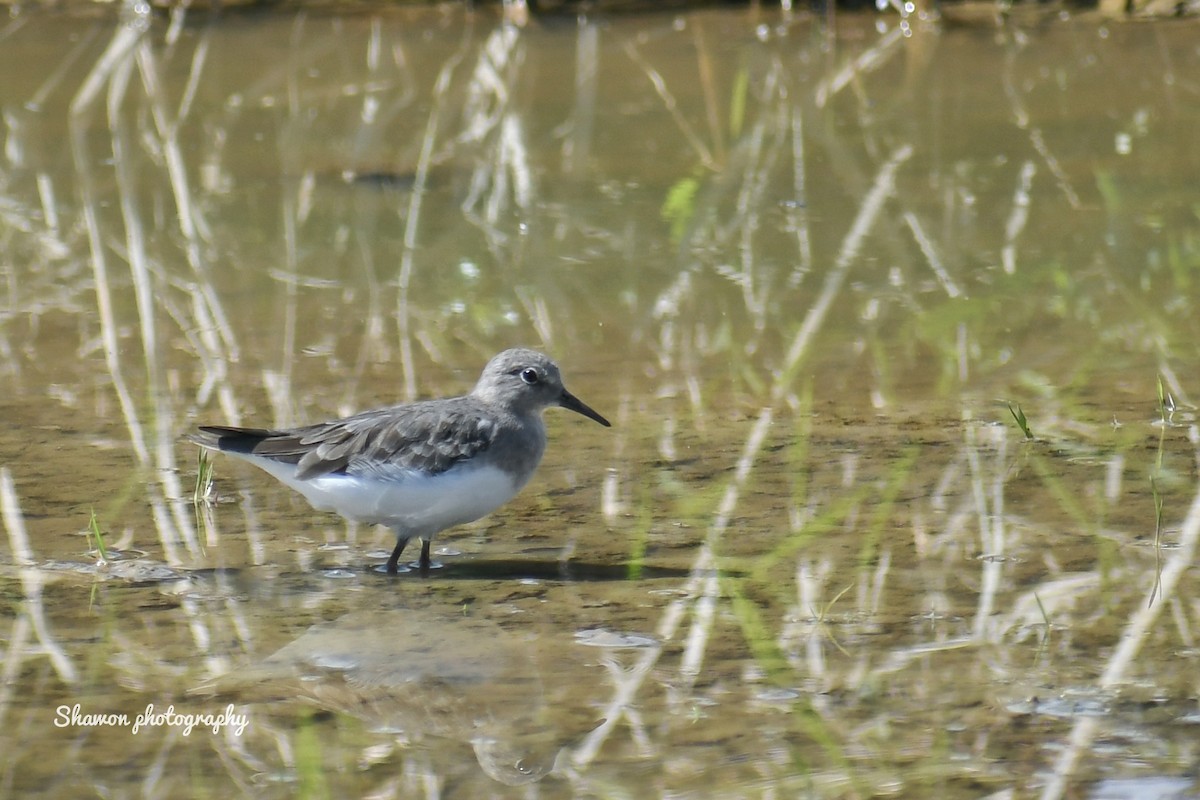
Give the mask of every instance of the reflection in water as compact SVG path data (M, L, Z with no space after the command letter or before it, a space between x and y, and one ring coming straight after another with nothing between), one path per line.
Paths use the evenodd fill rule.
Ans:
M531 655L533 648L527 634L506 632L496 624L449 610L409 609L397 611L359 611L314 627L255 666L231 673L216 684L223 693L260 693L307 698L322 708L359 717L371 730L398 734L409 744L432 738L469 743L486 775L509 786L541 780L553 767L557 753L571 733L546 727L544 680L575 682L586 679L575 673L543 674ZM431 750L441 752L446 745L430 745Z
M0 775L13 793L297 796L645 796L1085 795L1195 786L1195 604L1197 299L1195 40L1189 29L1062 20L943 30L920 15L815 18L765 4L693 13L533 19L524 28L456 7L206 15L181 6L161 18L14 9L0 32L0 246L3 524L0 590L15 612L1 622ZM233 467L215 477L221 502L197 515L178 436L200 417L290 426L404 399L443 395L475 376L455 370L517 343L569 357L580 394L618 412L615 437L575 428L523 497L486 523L454 533L455 567L426 581L386 581L362 568L382 540L315 515L271 485ZM251 715L245 733L138 736L117 729L53 727L53 707L68 700L99 714L175 705L205 712L197 684L232 693ZM92 510L110 544L145 557L102 565L83 534ZM1027 412L1034 439L1010 426L1008 402ZM245 663L269 682L224 683ZM357 635L339 644L334 618Z
M59 679L66 685L76 685L79 679L75 664L54 636L47 621L43 599L43 574L33 566L34 558L10 472L6 467L0 469L0 511L8 536L14 561L19 567L19 573L24 599L22 612L17 617L8 637L8 650L13 656L39 649L47 655ZM0 714L10 707L13 682L7 674L0 695ZM19 664L19 658L15 657L8 662L13 665ZM36 637L37 645L30 641L31 634Z

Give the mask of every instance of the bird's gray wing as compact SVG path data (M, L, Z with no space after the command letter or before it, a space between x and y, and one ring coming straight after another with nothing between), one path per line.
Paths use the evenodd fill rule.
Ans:
M297 479L305 480L327 474L362 475L410 470L419 470L436 474L487 449L496 437L496 423L467 397L434 403L422 402L374 410L338 420L288 430L273 430L216 426L202 426L192 440L206 447L258 456L297 465Z

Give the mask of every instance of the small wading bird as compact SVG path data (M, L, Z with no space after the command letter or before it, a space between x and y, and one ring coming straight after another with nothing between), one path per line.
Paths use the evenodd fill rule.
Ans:
M489 360L472 392L462 396L395 405L313 425L279 430L204 425L187 438L206 449L222 451L259 467L302 495L317 509L333 511L352 521L392 527L398 541L386 564L387 573L397 573L399 557L412 537L421 539L420 572L427 575L430 565L430 542L439 531L483 517L512 498L529 480L542 458L547 440L541 412L554 405L580 413L609 428L611 423L564 388L558 366L544 354L528 349L509 349Z

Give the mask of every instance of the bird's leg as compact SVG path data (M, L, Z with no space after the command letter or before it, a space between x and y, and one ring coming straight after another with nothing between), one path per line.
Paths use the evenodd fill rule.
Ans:
M427 577L429 572L431 563L430 554L431 539L422 539L422 544L421 553L419 559L419 570L422 577Z
M409 539L409 537L399 536L395 547L386 564L386 572L393 575L398 573L398 561Z

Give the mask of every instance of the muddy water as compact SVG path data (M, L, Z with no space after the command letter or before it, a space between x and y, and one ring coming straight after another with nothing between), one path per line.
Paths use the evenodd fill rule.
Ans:
M118 19L107 12L15 12L0 33L4 156L0 179L2 458L0 776L14 795L505 796L1188 796L1196 793L1198 727L1196 346L1200 231L1195 202L1200 55L1191 25L1116 26L1078 17L974 28L884 17L822 19L743 9L672 16L537 19L520 29L487 15L439 9ZM286 425L469 388L489 355L518 343L553 352L572 391L615 422L611 431L563 411L548 412L551 445L537 478L502 511L439 537L431 577L379 575L391 535L317 512L265 475L218 458L215 502L193 504L196 451L181 438L197 422ZM93 512L107 556L87 534Z

